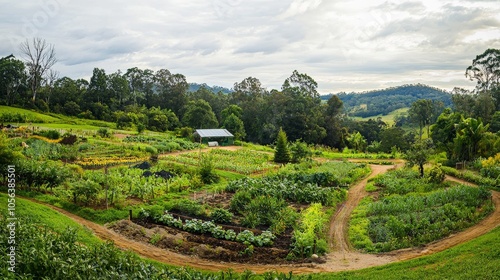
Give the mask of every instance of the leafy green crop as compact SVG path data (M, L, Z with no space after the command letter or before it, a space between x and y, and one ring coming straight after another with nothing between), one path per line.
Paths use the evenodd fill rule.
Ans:
M204 221L197 219L190 219L183 222L180 218L175 218L170 214L166 213L160 216L156 216L144 209L140 210L139 217L153 220L154 222L168 226L175 227L188 232L198 234L211 234L213 238L224 239L231 241L235 241L249 245L252 244L259 247L268 246L273 246L273 240L277 237L269 231L265 231L256 237L250 230L245 230L237 234L231 229L225 230L220 226L216 225L213 221Z

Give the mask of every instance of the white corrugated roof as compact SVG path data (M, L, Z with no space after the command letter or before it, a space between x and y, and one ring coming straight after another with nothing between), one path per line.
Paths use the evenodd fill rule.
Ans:
M235 137L226 129L197 129L196 132L201 138L210 137Z

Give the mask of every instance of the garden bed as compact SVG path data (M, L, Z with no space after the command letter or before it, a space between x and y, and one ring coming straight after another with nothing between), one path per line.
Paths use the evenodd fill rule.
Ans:
M126 220L120 221L110 226L111 229L131 239L152 244L160 248L166 249L188 255L195 255L201 258L227 262L237 262L266 264L287 263L291 263L285 259L289 252L288 248L291 242L291 236L281 236L277 237L272 247L262 247L252 246L251 250L248 246L242 243L218 239L205 234L194 234L176 228L155 224L142 219L136 219L131 222ZM311 260L307 259L300 262L311 262Z

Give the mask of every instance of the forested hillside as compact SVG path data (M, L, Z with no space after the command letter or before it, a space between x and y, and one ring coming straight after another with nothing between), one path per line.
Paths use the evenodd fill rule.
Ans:
M450 94L440 89L421 84L417 84L415 85L406 85L379 90L359 93L339 93L337 96L342 100L345 109L351 116L370 117L380 115L386 115L395 110L402 108L409 107L414 102L420 99L426 99L443 102L445 107L451 106L452 102ZM322 96L324 99L328 99L333 95Z
M214 93L216 93L221 92L225 94L229 94L233 92L233 90L231 89L215 85L214 86L210 86L205 83L200 84L198 83L189 83L189 87L187 91L190 92L195 92L199 90L199 89L203 87Z

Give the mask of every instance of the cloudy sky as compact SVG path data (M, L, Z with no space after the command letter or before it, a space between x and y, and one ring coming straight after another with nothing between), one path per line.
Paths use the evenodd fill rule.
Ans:
M477 0L436 1L432 0L401 1L357 0L352 1L300 0L267 1L259 0L208 0L170 1L151 0L139 1L100 1L38 0L12 1L0 0L0 57L13 53L19 57L19 43L28 38L39 37L54 45L59 62L53 67L64 76L89 79L94 67L103 68L108 73L135 67L157 70L168 69L173 73L185 74L187 81L229 87L249 76L257 77L265 87L279 89L284 81L295 69L312 77L318 82L320 93L362 91L413 83L422 83L449 90L456 86L471 88L475 85L464 77L465 68L470 65L473 58L489 48L500 48L500 6L497 1Z

